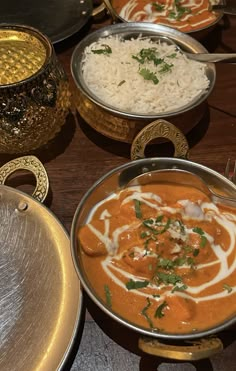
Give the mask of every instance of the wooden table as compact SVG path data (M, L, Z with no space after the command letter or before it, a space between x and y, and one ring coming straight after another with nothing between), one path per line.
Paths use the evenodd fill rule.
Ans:
M55 214L69 231L74 213L77 205L83 195L93 184L99 178L110 170L129 161L130 146L108 139L97 133L77 116L70 115L60 134L46 149L37 151L36 154L45 166L50 180L51 192L47 205ZM236 369L236 338L235 331L231 330L224 333L223 338L225 348L223 352L209 359L196 362L180 362L157 358L145 355L138 350L137 345L138 336L110 320L85 297L85 304L90 311L86 313L85 322L81 326L75 357L70 359L72 371L133 371L137 370L148 371L158 370L163 371L183 371L202 370L227 371ZM236 64L216 64L217 76L216 85L208 101L209 105L209 115L187 135L190 147L190 159L194 161L205 165L219 172L223 172L227 158L236 159ZM226 15L219 25L202 42L210 51L229 52L236 52L236 17ZM69 77L70 75L70 57L75 46L86 33L102 26L91 22L77 35L56 47L56 52ZM168 145L160 155L164 156L170 155ZM1 164L7 160L7 156L1 156Z

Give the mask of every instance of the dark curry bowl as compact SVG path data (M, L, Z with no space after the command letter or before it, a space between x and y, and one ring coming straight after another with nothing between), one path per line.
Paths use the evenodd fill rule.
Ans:
M126 187L127 183L139 175L145 172L166 169L177 169L187 171L195 174L202 178L209 187L216 190L232 198L236 198L236 186L222 175L202 165L184 159L170 158L149 158L132 161L109 172L95 183L84 196L79 204L75 213L72 225L71 242L71 250L75 267L80 280L86 292L97 306L109 316L119 323L140 334L141 336L139 344L140 348L146 352L156 355L170 358L183 359L197 359L206 358L210 356L223 348L220 338L220 332L236 323L236 315L213 327L200 331L194 331L187 333L176 333L174 327L172 332L162 332L154 331L150 328L144 328L129 321L122 317L99 297L88 277L81 258L81 247L78 241L78 230L85 224L94 205L105 199L114 192L118 191ZM196 340L198 345L182 346L186 340ZM176 346L171 345L170 347L160 342L174 342ZM211 337L217 333L219 337Z

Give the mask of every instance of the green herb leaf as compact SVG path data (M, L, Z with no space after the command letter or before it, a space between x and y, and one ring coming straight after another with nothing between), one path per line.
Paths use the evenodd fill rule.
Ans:
M167 58L175 58L177 55L177 53L173 53L169 55L168 54Z
M201 236L200 248L201 247L205 247L207 242L207 240L206 236Z
M161 215L157 216L157 217L155 221L156 224L161 223L163 219L164 215Z
M204 235L204 231L200 228L198 227L196 227L192 229L193 231L194 232L200 235Z
M163 302L163 303L159 305L155 313L154 317L157 318L155 317L162 318L164 315L164 313L162 312L164 308L168 305L166 301Z
M112 50L109 45L103 44L101 45L105 48L103 49L96 49L91 51L95 54L105 54L103 55L111 54L112 52Z
M194 257L198 256L199 252L199 249L194 249L193 251L193 255Z
M148 286L149 282L150 281L144 280L146 281L135 281L131 279L129 279L131 280L126 283L126 288L129 290L138 289L143 288Z
M140 64L144 64L144 63L149 61L154 63L154 65L158 65L162 63L163 61L164 60L160 58L159 59L157 50L154 46L154 48L150 48L144 49L141 50L138 55L132 55L132 58L137 60Z
M146 68L144 68L140 70L139 73L145 80L149 80L153 82L155 85L159 83L159 81L156 75L148 69Z
M162 4L160 4L153 2L152 5L153 6L155 10L159 11L163 11L163 10L165 6Z
M109 305L107 306L111 308L112 306L112 296L109 288L108 285L104 285L105 296L106 298L106 304Z
M141 219L142 217L141 206L141 202L139 200L135 199L134 198L135 210L136 218Z
M225 284L224 283L223 288L228 291L228 293L232 292L233 288L232 290L232 287L227 284Z
M149 233L145 231L146 232L141 232L140 236L142 239L148 237L150 234Z
M173 66L173 64L169 64L165 62L164 62L159 71L159 73L165 73L170 72Z
M164 258L163 258L159 260L158 267L160 267L166 269L173 269L174 267L174 262L172 260Z
M177 284L175 283L182 282L182 278L179 276L173 273L171 273L157 272L157 277L159 278L159 282L164 283L166 285L173 284L171 285L175 285Z
M152 329L154 327L153 324L152 320L150 318L147 313L147 311L151 305L150 299L149 298L145 299L147 300L147 305L142 309L141 313L146 319L149 324L149 325Z
M186 261L189 266L193 267L195 264L195 262L193 258L191 257L187 257L187 261Z
M168 18L172 19L176 19L177 17L177 13L173 11L172 11L168 14Z
M184 285L179 286L175 286L172 290L171 292L174 293L176 291L183 291L187 289L188 287L188 286L184 284Z
M177 258L173 261L174 265L180 267L178 266L183 266L186 262L186 258L184 257L179 257Z

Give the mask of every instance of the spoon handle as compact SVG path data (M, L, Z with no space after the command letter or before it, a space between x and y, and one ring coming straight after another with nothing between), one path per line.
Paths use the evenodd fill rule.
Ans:
M236 63L236 53L213 53L209 54L205 53L199 53L195 54L189 53L185 53L189 59L195 60L201 62L219 62L232 63Z

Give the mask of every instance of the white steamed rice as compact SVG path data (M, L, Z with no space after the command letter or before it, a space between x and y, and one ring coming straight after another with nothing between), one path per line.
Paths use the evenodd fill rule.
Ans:
M85 83L91 92L106 104L122 111L140 114L150 114L163 113L176 110L187 104L197 97L202 95L209 86L209 81L205 73L206 65L189 59L183 54L176 50L175 46L160 42L156 43L149 39L140 37L136 39L126 40L122 40L116 36L109 37L100 39L90 45L85 49L82 67L82 71ZM167 63L173 65L170 71L164 73L160 73L161 65L155 66L152 60L141 64L131 56L136 55L143 49L148 49L154 47L158 50L158 58L162 58ZM143 67L154 73L159 81L156 85L152 80L145 80L139 72ZM108 45L112 50L112 54L94 54L91 50L104 49L104 45Z

